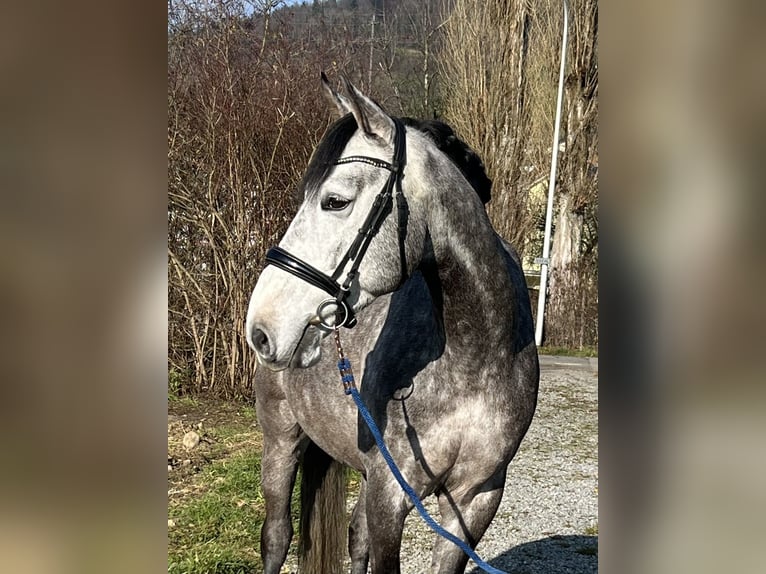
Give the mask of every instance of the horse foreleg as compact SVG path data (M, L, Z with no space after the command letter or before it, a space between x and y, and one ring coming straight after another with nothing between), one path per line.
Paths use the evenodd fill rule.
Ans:
M264 574L278 574L285 560L293 534L293 528L290 513L290 503L298 466L299 445L301 436L300 428L296 425L287 432L276 436L264 436L264 446L261 471L261 480L266 509L266 517L261 530L260 546Z
M352 574L367 574L370 547L367 521L366 506L367 486L366 479L362 478L358 500L353 511L349 527L348 546L352 564Z
M441 525L450 532L469 544L474 549L484 534L496 513L502 497L505 479L505 470L483 484L471 489L468 494L456 500L448 490L444 489L437 493L441 518ZM442 574L460 574L464 572L469 558L457 545L437 535L433 550L432 561L432 572Z
M365 506L369 539L371 570L371 574L400 574L400 549L405 518L413 506L390 473L384 462L376 471L368 471L368 481Z

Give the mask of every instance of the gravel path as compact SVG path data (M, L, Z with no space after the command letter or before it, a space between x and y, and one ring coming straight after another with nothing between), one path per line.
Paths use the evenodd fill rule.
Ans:
M493 566L512 574L548 574L559 573L588 574L597 572L598 486L598 453L597 374L584 362L579 367L563 367L542 363L540 393L536 415L519 451L509 467L505 493L496 517L477 548L479 555ZM414 510L407 519L402 550L402 574L422 574L429 571L433 535ZM430 496L426 501L428 511L438 518L435 498ZM481 572L471 560L466 572L477 574Z

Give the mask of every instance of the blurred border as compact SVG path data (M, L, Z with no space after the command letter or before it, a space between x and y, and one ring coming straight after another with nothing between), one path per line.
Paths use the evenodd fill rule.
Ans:
M766 509L763 394L764 271L759 218L763 201L763 135L766 95L763 24L766 13L763 3L705 1L600 4L601 107L600 128L601 189L600 336L601 395L600 564L605 572L762 572L757 552L765 531L761 517Z
M0 102L0 155L3 207L0 212L2 267L0 293L4 313L0 332L3 363L0 439L3 454L0 523L0 570L13 572L147 572L166 567L165 493L166 389L166 65L166 6L153 2L103 2L15 3L4 6L0 18L0 67L3 79Z

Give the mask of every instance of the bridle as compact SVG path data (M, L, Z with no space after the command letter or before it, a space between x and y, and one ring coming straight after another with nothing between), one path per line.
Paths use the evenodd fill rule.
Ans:
M275 266L324 291L331 296L320 303L316 312L320 324L326 328L336 330L340 327L352 328L356 325L357 319L352 307L347 301L352 283L358 274L358 269L371 242L392 207L394 191L396 187L396 201L398 213L397 221L401 270L401 284L407 279L407 267L404 242L406 231L406 221L407 215L401 185L406 159L405 129L403 123L397 118L392 118L395 127L393 163L389 163L381 159L365 156L351 156L338 159L333 165L361 162L390 171L389 176L383 188L378 194L363 224L352 243L342 258L331 276L324 273L278 246L270 248L266 255L266 264ZM325 308L336 305L335 323L327 323L323 316ZM338 281L349 262L353 262L342 283Z

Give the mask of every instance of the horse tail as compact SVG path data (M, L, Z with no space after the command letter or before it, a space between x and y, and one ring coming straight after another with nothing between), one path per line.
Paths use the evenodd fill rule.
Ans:
M300 520L299 571L303 574L340 574L344 560L346 529L346 484L344 467L311 441L303 456L301 479L301 510Z

